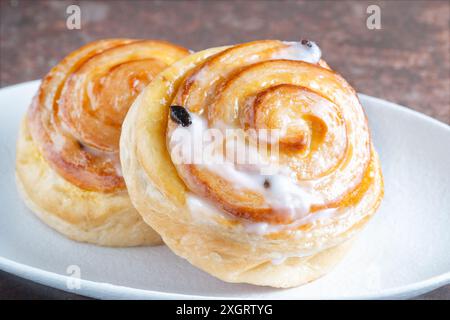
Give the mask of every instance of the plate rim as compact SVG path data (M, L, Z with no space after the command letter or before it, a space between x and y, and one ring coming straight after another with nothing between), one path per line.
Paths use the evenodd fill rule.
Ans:
M28 280L68 292L94 298L119 299L196 299L200 300L207 299L236 299L237 297L197 295L141 289L84 279L80 279L81 289L69 289L66 285L67 281L74 279L69 276L45 270L22 263L0 256L0 270ZM422 293L428 292L434 289L445 285L450 284L450 270L445 273L416 282L398 287L390 288L383 291L354 296L330 297L323 297L327 299L343 299L347 300L356 299L360 300L371 299L384 299L408 297L413 297ZM391 109L398 109L408 114L422 119L450 132L450 125L440 121L432 117L417 111L390 101L368 95L362 93L358 93L358 99L380 104ZM38 84L42 80L33 80L7 86L0 88L0 92ZM259 295L257 299L269 299Z

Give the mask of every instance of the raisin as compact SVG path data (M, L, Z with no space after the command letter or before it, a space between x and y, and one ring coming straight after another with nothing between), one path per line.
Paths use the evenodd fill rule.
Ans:
M175 122L183 126L183 127L187 127L191 125L192 123L191 117L188 111L183 107L174 105L175 106L170 106L171 113L170 114L171 119Z
M312 47L312 45L311 41L304 39L302 41L301 39L301 44L304 45L305 45L310 48Z

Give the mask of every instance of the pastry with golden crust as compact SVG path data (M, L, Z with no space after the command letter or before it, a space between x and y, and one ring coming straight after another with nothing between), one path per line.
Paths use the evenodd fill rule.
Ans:
M132 202L147 223L157 232L172 251L208 273L225 281L280 287L293 287L309 282L325 274L342 258L354 236L364 227L378 207L383 195L383 183L379 160L372 144L366 117L354 89L322 60L320 48L312 41L290 42L267 40L205 50L182 59L161 73L136 99L124 121L120 142L121 161L125 180ZM247 143L263 132L277 132L276 139L261 138L258 142L266 142L267 154L249 143L247 151L257 160L247 163L228 156L229 132L240 132ZM198 142L209 143L198 149L191 146Z
M16 170L17 185L27 205L41 219L53 228L72 239L107 246L128 246L156 244L161 242L160 237L143 221L130 202L122 175L119 158L119 140L122 122L131 104L144 87L169 65L189 54L188 50L163 41L122 39L112 39L93 42L71 53L52 69L43 80L22 123L17 143Z

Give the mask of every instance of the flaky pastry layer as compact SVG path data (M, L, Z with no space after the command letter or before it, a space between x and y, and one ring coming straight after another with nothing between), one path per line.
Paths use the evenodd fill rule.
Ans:
M16 162L16 184L27 206L42 220L51 227L73 240L107 246L114 246L118 247L161 244L161 240L158 234L147 225L133 207L126 191L118 193L106 193L84 190L68 182L50 167L34 144L24 119L22 122L17 143Z
M221 279L230 282L240 282L277 287L293 287L312 281L329 271L342 257L349 245L349 241L367 222L379 205L383 192L383 185L380 166L377 154L371 146L372 157L370 164L370 174L372 181L358 203L344 208L333 218L292 229L287 228L276 232L261 234L248 232L245 226L247 221L224 215L217 214L215 210L209 211L193 212L187 204L187 200L191 193L178 174L167 149L166 137L169 107L175 96L179 85L190 71L213 55L227 49L223 47L210 49L194 54L178 62L163 72L142 92L129 111L122 127L121 144L121 160L125 181L133 203L146 222L160 234L166 244L178 255L186 259L192 264Z

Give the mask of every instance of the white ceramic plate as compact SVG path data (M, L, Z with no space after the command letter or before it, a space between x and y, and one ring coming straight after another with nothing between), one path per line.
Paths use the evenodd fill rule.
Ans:
M423 115L391 103L364 95L359 96L368 116L375 145L380 153L385 182L385 197L380 209L356 242L350 253L331 273L316 281L298 288L281 290L255 286L224 283L193 267L187 262L171 253L165 246L121 249L105 248L70 241L43 224L25 207L15 188L14 175L15 143L19 123L39 85L39 80L0 89L0 269L46 285L88 296L100 298L186 298L321 299L408 298L450 283L450 127ZM81 289L70 290L66 284L74 284L69 276L73 271L70 266L78 266L81 273Z

